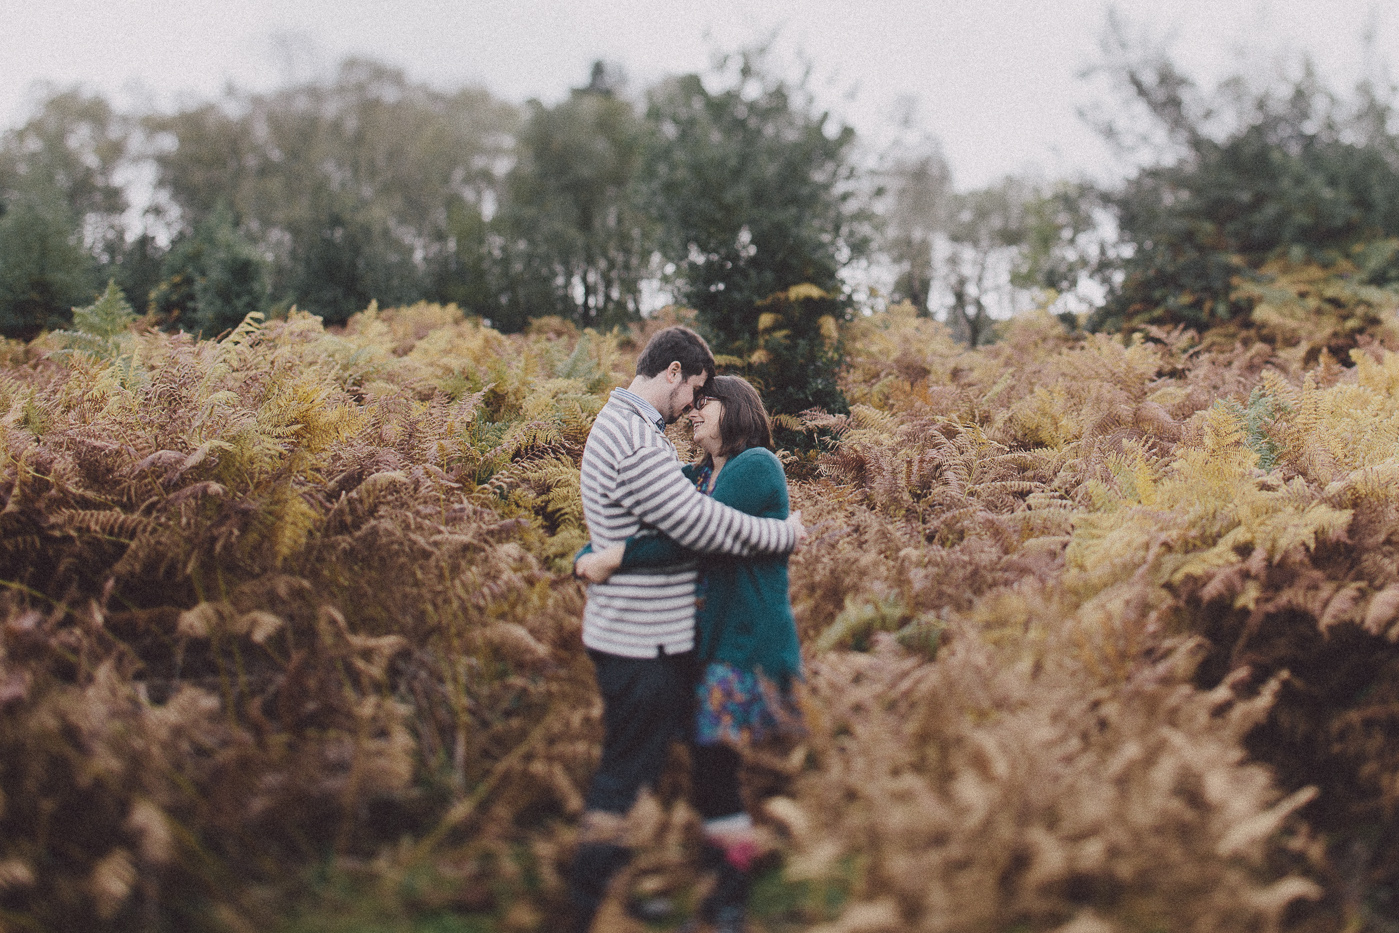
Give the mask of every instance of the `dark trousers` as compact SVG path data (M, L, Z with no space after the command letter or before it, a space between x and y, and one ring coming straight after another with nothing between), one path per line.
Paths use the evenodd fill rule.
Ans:
M603 702L604 732L601 761L585 796L586 809L621 814L628 813L643 786L655 786L665 766L672 742L687 740L692 732L693 692L696 676L693 653L633 659L589 650Z
M672 743L689 738L693 713L692 691L696 680L692 653L650 658L629 658L589 650L603 704L604 733L601 760L584 799L588 811L624 816L635 802L643 786L655 786L666 765ZM631 853L621 838L589 838L585 830L570 871L569 895L572 913L570 930L579 933L589 930L611 878L629 861Z
M699 675L692 653L650 658L628 658L589 650L603 702L604 733L601 760L585 797L586 809L624 816L631 808L643 787L656 785L666 765L672 742L691 740L695 713L694 690ZM576 852L570 874L570 899L573 913L571 930L578 933L589 929L612 876L628 862L631 850L619 839L590 839L585 836ZM738 781L739 755L727 746L692 746L692 782L697 810L707 820L744 811Z
M590 651L604 705L604 734L601 760L585 799L587 809L622 814L629 811L643 786L654 786L665 767L671 743L692 739L694 714L694 689L698 672L691 653L636 659ZM706 820L744 812L739 779L740 755L728 745L690 745L693 801L701 817Z

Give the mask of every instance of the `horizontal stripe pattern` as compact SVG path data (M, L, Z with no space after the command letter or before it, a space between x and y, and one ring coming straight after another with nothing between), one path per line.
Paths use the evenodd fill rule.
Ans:
M723 505L699 493L682 473L676 451L657 424L649 420L655 411L626 389L617 389L599 414L589 434L582 461L580 484L585 518L594 548L604 549L643 532L657 531L698 552L740 555L789 552L795 544L795 532L784 520L756 518ZM589 584L583 623L583 642L588 648L626 657L651 657L693 649L695 565L687 564L657 570L618 572L603 584Z

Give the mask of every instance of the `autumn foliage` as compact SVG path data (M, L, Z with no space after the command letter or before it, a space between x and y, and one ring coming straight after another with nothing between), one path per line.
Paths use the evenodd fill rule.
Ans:
M1392 726L1399 700L1399 361L1393 293L1348 285L1345 269L1278 264L1238 286L1255 319L1225 332L1149 331L1130 337L1072 334L1049 315L1020 318L995 345L967 351L935 323L899 307L846 324L841 388L851 411L786 420L814 440L784 458L813 538L792 560L793 599L806 650L805 737L751 757L774 852L754 905L764 928L834 931L1247 931L1381 928L1399 872L1399 744ZM545 929L558 907L583 786L596 760L599 707L578 637L583 595L565 568L583 541L576 463L608 388L625 382L644 333L598 335L555 320L507 337L440 305L367 311L336 332L306 315L245 323L218 342L143 330L110 294L66 332L3 347L0 548L0 929L413 929ZM623 883L690 896L694 826L680 770L633 815L640 856Z

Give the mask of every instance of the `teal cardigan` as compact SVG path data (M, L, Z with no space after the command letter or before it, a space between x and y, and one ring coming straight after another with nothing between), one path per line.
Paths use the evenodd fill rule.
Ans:
M747 557L695 553L660 535L628 538L622 568L655 566L699 560L701 596L696 613L696 652L701 662L721 661L746 670L757 670L784 688L801 673L800 649L790 600L787 556L760 555ZM730 459L720 471L711 494L715 500L757 517L786 518L790 510L786 478L777 456L763 448L749 448ZM693 465L683 468L692 481L699 468Z

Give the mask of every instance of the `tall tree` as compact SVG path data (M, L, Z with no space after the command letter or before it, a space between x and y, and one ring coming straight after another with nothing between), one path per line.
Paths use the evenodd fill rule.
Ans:
M157 157L161 189L169 199L179 226L188 231L224 202L241 218L247 234L273 257L273 295L339 322L374 298L385 303L437 297L442 293L479 295L459 278L474 260L464 253L480 244L457 236L464 213L487 217L499 200L498 187L510 156L517 111L477 89L446 93L409 81L402 71L371 61L351 58L330 78L262 94L232 93L227 100L150 120L150 130L165 142ZM467 309L486 314L489 307Z
M447 198L444 239L427 253L425 274L428 296L444 303L452 303L499 326L503 310L498 237L491 232L487 207L454 193Z
M640 283L648 271L655 246L654 226L640 202L639 179L647 144L647 127L625 95L619 73L598 62L587 85L573 90L565 101L551 108L533 101L517 144L517 161L506 182L505 197L496 226L502 237L510 271L511 320L556 313L583 326L611 326L640 318Z
M31 339L44 330L61 326L69 320L72 307L88 302L95 292L96 264L82 243L79 225L66 204L54 197L24 194L8 200L0 214L0 334L10 338Z
M51 90L24 124L0 136L0 333L27 338L68 321L72 306L89 302L102 275L126 249L122 216L129 205L119 177L131 163L130 126L103 98L76 90Z
M890 297L891 301L909 301L922 317L931 314L930 302L935 273L934 245L946 227L953 193L950 169L935 138L925 137L914 141L897 143L884 157L876 173L878 180L879 245L894 274Z
M152 309L166 321L211 338L235 327L250 313L267 311L268 302L268 260L240 230L231 211L221 206L198 223L192 232L178 239L165 256L161 280L151 296Z
M105 258L124 243L122 216L129 204L120 175L133 162L131 122L116 112L104 98L77 90L53 90L41 101L32 117L18 128L6 132L0 140L0 204L26 194L52 204L57 200L80 227L85 247L97 258Z
M1122 23L1115 21L1109 28L1104 69L1115 79L1129 107L1118 106L1098 123L1103 134L1146 165L1110 196L1125 246L1103 270L1113 285L1107 302L1091 323L1104 329L1158 322L1209 326L1247 313L1247 304L1232 298L1234 280L1278 252L1295 250L1324 262L1370 239L1399 236L1399 136L1395 132L1397 93L1392 84L1367 80L1347 99L1326 88L1304 58L1291 77L1260 87L1246 76L1231 78L1211 93L1200 88L1159 49L1143 50L1126 39ZM1373 281L1399 281L1399 266L1392 262L1367 271Z
M972 347L989 341L994 335L995 322L1042 303L1059 294L1079 290L1098 257L1101 218L1095 210L1091 186L1064 182L1052 186L1012 176L986 187L949 195L943 224L934 237L933 304L942 312L954 333Z
M140 312L148 311L162 279L163 266L168 247L148 228L130 239L101 266L101 274L113 282Z
M664 254L674 268L674 285L681 300L694 307L720 352L749 356L771 341L758 332L763 301L803 284L834 298L841 318L849 312L840 272L844 265L868 246L853 198L855 132L817 109L803 82L794 83L772 74L761 51L748 51L723 61L707 79L693 73L667 81L652 91L648 115L657 139L647 171L654 214L662 222ZM767 351L775 362L768 377L817 385L834 384L829 356L780 358ZM831 309L822 302L796 302L793 311L800 330L819 332ZM794 406L815 400L815 390L783 392ZM830 407L841 408L844 400L828 400Z

